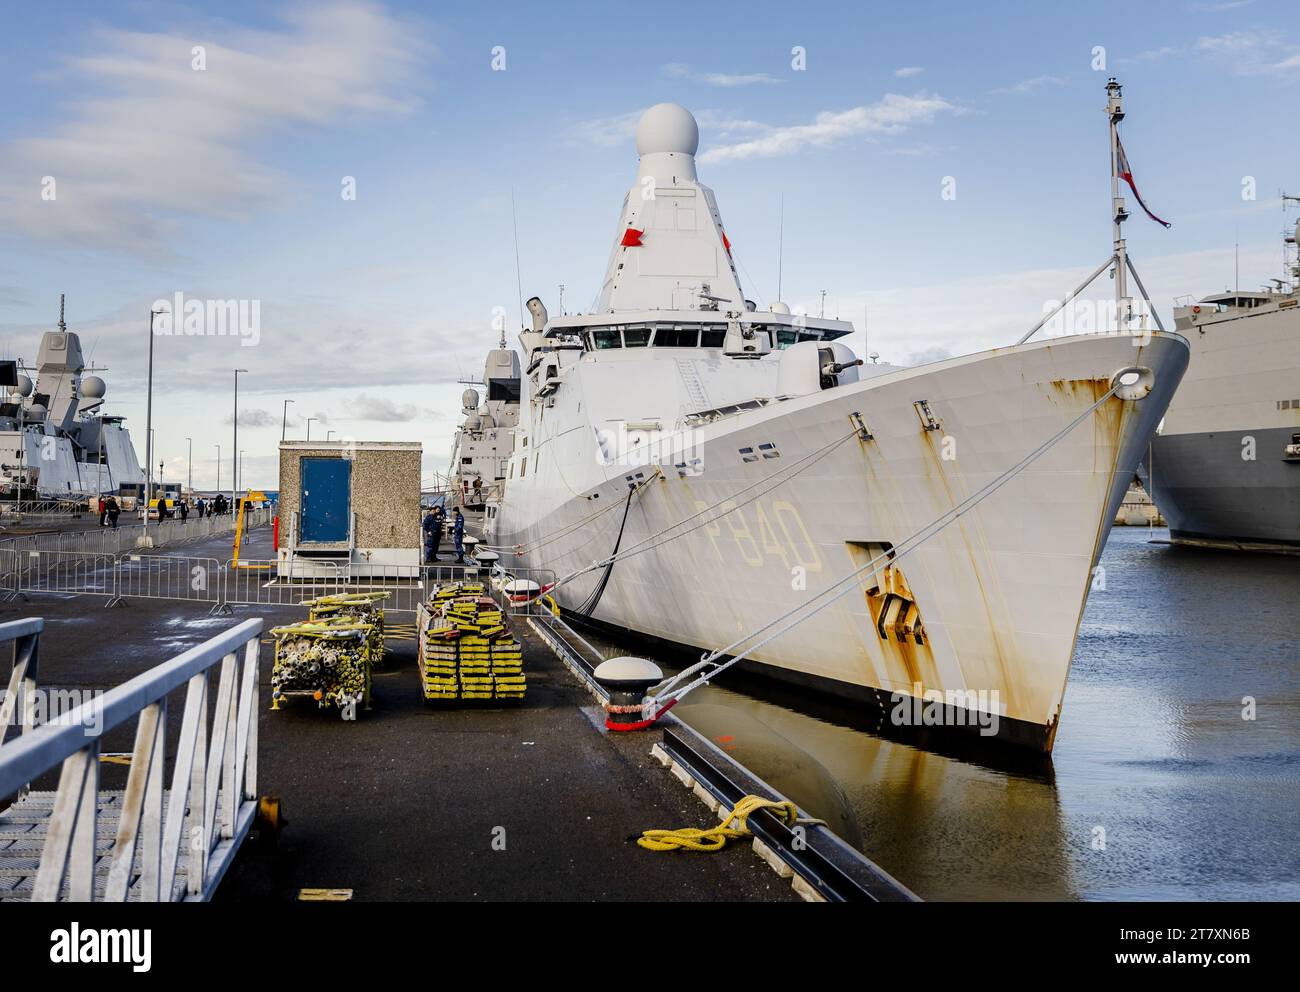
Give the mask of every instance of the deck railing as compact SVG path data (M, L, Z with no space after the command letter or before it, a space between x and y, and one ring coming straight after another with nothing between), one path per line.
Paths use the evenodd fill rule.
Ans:
M62 766L32 893L32 901L93 901L208 899L217 886L256 812L258 668L262 620L250 619L60 716L57 720L27 731L0 748L0 798L22 794L29 783ZM100 787L100 746L104 735L133 719L137 721L127 785L113 807L119 811L107 874L97 877L96 822L103 804ZM170 789L164 784L169 694L183 686L186 690ZM25 644L41 630L39 619L0 624L0 640ZM34 639L20 679L34 684ZM211 672L218 669L215 707L210 699Z

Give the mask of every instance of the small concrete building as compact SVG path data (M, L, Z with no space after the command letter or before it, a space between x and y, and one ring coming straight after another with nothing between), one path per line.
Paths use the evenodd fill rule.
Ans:
M280 442L278 563L280 576L301 576L350 564L352 575L402 576L418 574L421 558L421 473L422 445L418 442L290 441Z

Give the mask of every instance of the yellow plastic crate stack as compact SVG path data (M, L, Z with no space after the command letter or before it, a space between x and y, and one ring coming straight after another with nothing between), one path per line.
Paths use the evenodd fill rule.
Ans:
M456 641L434 636L426 638L420 646L420 668L425 699L446 700L459 699L458 652Z
M527 689L522 666L522 645L510 634L500 607L486 594L482 583L461 582L448 584L439 588L420 612L420 668L425 699L438 700L522 700Z
M491 669L495 698L523 700L526 690L526 679L523 671L522 644L513 638L496 640L490 647Z

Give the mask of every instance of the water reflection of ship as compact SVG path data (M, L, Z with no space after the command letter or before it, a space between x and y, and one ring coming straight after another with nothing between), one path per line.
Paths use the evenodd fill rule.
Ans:
M903 738L906 731L885 720L875 726L864 719L861 706L839 706L749 674L729 673L726 689L711 685L688 698L673 712L682 720L845 839L927 899L991 899L1064 900L1077 899L1067 837L1049 758L991 740L983 742L952 734ZM606 635L583 631L608 657L646 646L639 637L615 643ZM656 644L655 657L670 666L692 660L667 654Z
M836 829L835 821L849 819L857 836L842 835L890 873L908 880L909 887L924 899L1076 899L1067 835L1054 784L1037 777L1000 771L880 737L748 695L709 688L675 710L679 718L720 744L752 771ZM816 765L820 772L806 782L794 782L783 770ZM848 808L836 808L837 796L843 796Z

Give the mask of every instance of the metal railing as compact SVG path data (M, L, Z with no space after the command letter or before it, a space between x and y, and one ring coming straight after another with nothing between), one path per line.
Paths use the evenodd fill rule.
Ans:
M215 605L222 602L224 569L218 559L209 557L126 554L116 560L114 593L114 602L125 599L166 599Z
M0 798L15 794L59 764L61 770L32 892L32 901L87 901L209 899L252 823L256 808L258 669L262 620L250 619L80 706L67 715L28 732L0 748ZM96 829L101 807L99 752L103 735L134 718L138 721L126 788L112 808L118 812L107 874L97 873ZM170 790L164 784L168 696L183 685L186 689ZM0 640L14 640L40 633L39 619L0 625ZM220 669L209 730L211 670Z
M138 540L146 531L143 522L120 523L117 528L92 526L82 529L6 537L0 536L0 548L48 551L117 554L136 548ZM155 546L168 546L234 532L236 517L233 513L219 516L193 517L184 521L177 519L150 521L147 530ZM273 515L268 508L250 511L245 520L245 535L252 529L269 525Z
M241 558L238 563L228 560L223 571L221 602L228 605L263 606L297 606L306 600L342 592L346 586L346 573L343 567L331 562L294 559L282 566L274 560L251 560Z
M52 593L115 596L117 558L110 554L30 550L19 550L11 553L12 568L2 569L10 584L6 588L12 594L21 596L31 593Z
M20 736L28 733L35 727L36 682L39 671L39 636L43 629L43 620L38 617L0 623L0 645L12 645L12 664L6 692L0 703L0 749L4 748L8 730L17 715ZM17 799L22 800L29 790L29 783L23 782L17 790Z
M470 579L484 579L491 594L508 613L520 615L547 610L546 604L516 588L513 593L507 582L532 583L532 590L546 589L555 582L555 572L545 569L518 569L505 574L475 564L401 565L342 564L319 559L292 558L286 561L245 559L221 561L209 556L155 554L132 550L118 554L0 548L0 598L13 600L41 593L102 596L110 607L126 600L149 599L207 604L215 613L229 606L294 607L315 598L346 593L386 592L385 611L414 613L439 584Z

